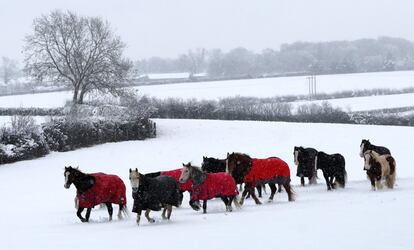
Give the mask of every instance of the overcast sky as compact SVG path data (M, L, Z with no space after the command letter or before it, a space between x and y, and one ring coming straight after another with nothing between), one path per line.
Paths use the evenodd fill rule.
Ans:
M260 51L265 48L279 48L280 44L301 40L307 41L350 40L361 38L375 38L379 36L388 36L401 37L414 41L414 0L204 0L69 0L0 0L0 56L22 59L22 49L24 35L31 33L32 19L55 9L68 9L83 15L99 16L108 20L116 31L128 45L127 56L133 59L143 58L152 56L173 57L190 49L199 47L229 49L242 46L255 51Z

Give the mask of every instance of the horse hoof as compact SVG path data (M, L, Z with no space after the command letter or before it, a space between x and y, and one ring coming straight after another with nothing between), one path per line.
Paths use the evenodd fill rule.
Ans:
M268 203L272 203L273 201L274 200L270 199L269 198Z
M155 220L154 219L150 219L149 222L151 223L155 223Z

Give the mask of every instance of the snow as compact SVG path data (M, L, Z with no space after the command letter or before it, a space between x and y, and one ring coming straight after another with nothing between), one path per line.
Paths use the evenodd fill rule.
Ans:
M204 82L158 85L134 87L142 94L162 98L173 97L187 99L191 98L204 99L216 99L226 97L243 96L268 97L290 95L304 95L308 94L308 88L306 76L299 76L297 77L288 77L257 79ZM414 71L401 71L397 72L366 73L358 74L328 75L317 76L317 93L330 93L348 90L358 90L380 88L389 88L398 89L410 87L414 87ZM0 98L0 107L38 107L49 108L62 107L72 96L71 92L58 92L27 95L5 96ZM352 103L353 99L348 101Z
M321 104L322 102L326 102L331 103L333 107L337 107L341 108L345 111L365 111L381 109L387 109L394 108L407 107L414 106L414 93L408 94L385 95L379 96L358 97L350 98L343 98L326 100L308 101L304 101L292 102L293 107L297 107L301 105L308 104Z
M137 87L144 94L161 98L174 97L183 98L212 99L225 97L242 96L267 97L290 95L308 95L308 82L305 75L304 76L288 77L239 80L202 82L148 86ZM369 73L353 74L325 75L317 76L317 93L330 93L348 90L358 90L380 88L399 88L414 87L414 71L400 71L398 72L389 72Z
M266 122L190 120L157 120L158 138L148 140L106 144L65 153L52 153L43 158L0 166L0 191L3 202L0 212L3 216L0 225L0 249L6 249L185 249L331 249L413 249L412 232L414 220L414 170L411 163L411 149L404 140L414 137L414 128L406 127ZM241 210L225 213L224 205L219 199L208 202L208 214L204 215L189 208L185 200L182 208L173 210L171 222L162 221L160 212L151 212L157 222L151 225L143 217L139 228L135 223L135 214L125 220L108 222L106 209L95 209L91 215L91 224L82 224L75 215L74 201L75 191L73 186L69 191L63 188L63 167L72 164L87 172L100 171L119 175L127 184L129 210L132 206L131 191L128 181L128 169L136 167L143 172L173 169L181 166L182 162L192 161L196 165L201 163L202 156L225 157L227 151L238 151L248 153L255 157L279 156L287 161L291 168L294 189L297 194L297 201L288 203L286 193L277 194L275 202L257 206L248 199ZM340 152L345 156L349 183L345 189L328 192L320 172L319 185L311 187L299 187L293 163L293 149L295 145L312 146L329 153ZM371 191L363 169L363 163L359 155L359 145L362 138L369 138L374 144L389 146L397 162L397 187L393 190Z

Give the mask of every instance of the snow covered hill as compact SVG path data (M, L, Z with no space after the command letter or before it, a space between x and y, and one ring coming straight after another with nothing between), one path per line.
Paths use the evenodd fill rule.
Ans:
M0 249L207 249L407 249L413 249L412 232L414 220L414 169L408 140L414 137L414 128L398 127L324 124L305 124L270 122L205 121L201 120L157 120L159 134L157 138L148 140L106 144L65 153L53 153L43 158L0 166L0 192L3 201L0 211L2 217L0 225ZM137 167L143 172L179 168L182 162L192 161L196 165L200 164L202 156L225 157L227 151L238 151L248 153L254 157L278 156L286 160L290 166L297 202L288 203L286 193L277 194L275 202L257 206L249 199L243 208L232 213L225 213L223 204L220 200L209 201L208 214L204 215L189 208L186 202L182 208L173 210L172 220L168 222L162 221L160 213L153 213L157 222L151 225L144 219L138 228L135 223L134 216L122 221L107 222L107 211L96 209L91 214L91 223L83 224L76 218L73 200L75 193L74 186L69 191L63 188L63 166L72 164L87 172L99 171L117 174L126 182L129 199L131 191L128 181L128 169ZM329 153L340 152L345 156L349 182L345 189L328 192L322 177L316 187L299 187L293 163L293 145L311 146ZM397 161L397 185L394 190L372 191L363 171L362 159L358 155L361 138L369 138L374 143L389 147ZM133 206L130 198L127 205Z

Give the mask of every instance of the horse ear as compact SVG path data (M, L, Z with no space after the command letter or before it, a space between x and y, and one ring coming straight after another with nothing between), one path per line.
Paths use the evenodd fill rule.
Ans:
M75 169L79 170L79 166L78 165Z
M131 167L130 169L129 167L129 173L133 172L132 171Z
M138 169L136 167L135 171L138 172Z
M229 156L229 152L227 152L227 159Z

